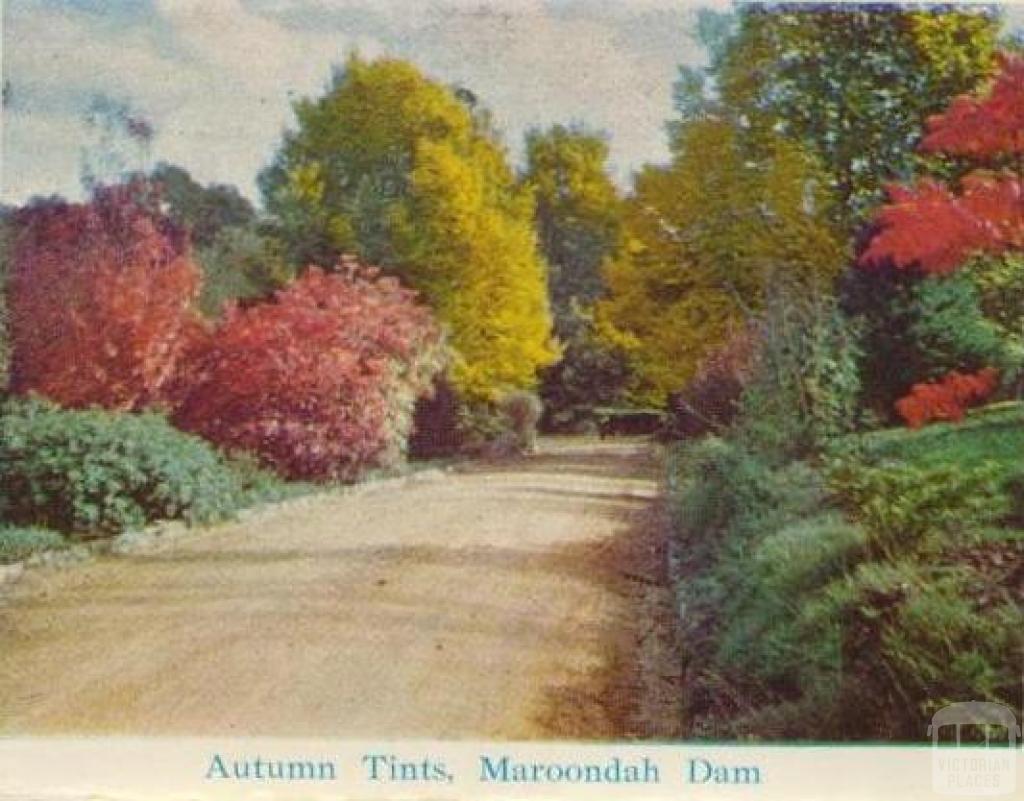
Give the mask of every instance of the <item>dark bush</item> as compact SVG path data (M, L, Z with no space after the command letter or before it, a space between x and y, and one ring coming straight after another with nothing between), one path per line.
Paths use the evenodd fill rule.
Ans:
M586 424L589 410L599 406L619 406L625 402L627 385L630 375L627 359L623 353L601 342L595 333L591 319L578 313L572 319L560 360L542 371L539 393L544 405L544 413L541 425L542 430L552 433L579 433L580 427Z
M0 503L0 518L21 525L39 525L68 532L115 533L159 519L181 519L193 524L230 516L239 501L239 491L231 471L214 449L196 437L175 430L161 417L154 414L120 414L97 410L66 411L40 400L8 400L0 409L0 473L4 478Z
M432 397L423 399L418 403L415 414L414 431L409 444L410 455L415 458L435 458L459 455L480 456L509 456L531 452L535 448L539 421L543 412L542 402L535 394L523 391L511 392L495 403L467 403L457 395L448 382L442 379L435 382L435 390Z
M914 384L938 379L954 370L971 373L986 367L1006 368L1008 353L998 327L985 318L978 290L969 275L961 274L943 278L924 278L880 272L865 275L863 271L853 271L844 288L844 305L862 321L864 331L863 398L884 419L894 420L893 403L908 392Z
M730 425L738 414L741 397L754 369L759 341L757 330L752 326L737 330L720 346L712 350L701 362L694 375L681 391L672 395L669 400L670 422L670 435L677 437L692 437L707 433L720 432Z
M506 395L501 399L499 407L508 424L509 429L514 437L514 445L516 450L521 453L532 453L536 448L538 431L537 427L543 411L543 405L539 397L532 393L524 391L516 391Z
M460 425L463 408L463 403L447 378L442 376L434 379L433 393L418 400L414 412L413 427L408 444L409 456L414 459L428 459L454 456L463 450L463 431Z

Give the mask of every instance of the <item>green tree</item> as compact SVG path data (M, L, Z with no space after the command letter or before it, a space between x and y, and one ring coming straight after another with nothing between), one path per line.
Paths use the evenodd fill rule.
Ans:
M201 248L211 246L220 232L226 228L253 225L256 221L256 213L252 205L235 187L221 184L201 185L183 168L162 161L147 176L161 187L161 200L166 204L166 214L174 221L189 230L194 244Z
M568 337L574 321L573 305L591 306L604 291L601 267L622 242L622 203L607 171L608 147L605 138L581 128L556 125L547 130L532 130L526 136L526 167L524 179L533 189L536 202L536 224L541 246L549 267L548 285L556 332L562 338Z
M893 402L907 393L914 383L937 380L953 370L971 373L985 367L1013 368L1013 353L1002 336L999 326L986 318L982 304L983 297L968 272L947 276L923 277L894 270L866 272L857 269L844 278L843 302L849 312L859 318L865 333L864 400L883 420L893 415Z
M711 113L724 114L742 123L748 143L778 135L801 144L819 158L840 201L835 207L837 219L853 227L880 198L883 185L907 178L922 162L915 152L926 118L944 109L954 96L970 90L993 71L1000 19L991 7L901 7L895 4L757 3L742 6L729 26L715 15L705 15L699 33L713 55L708 71L683 70L676 88L676 106L684 123Z
M531 194L517 183L485 114L448 88L426 78L408 63L387 59L367 62L354 55L336 74L325 96L296 103L297 128L287 134L271 166L259 177L268 210L275 215L293 258L301 263L334 264L343 253L353 252L366 262L379 265L422 293L446 326L455 355L451 377L466 396L490 401L507 390L534 386L538 369L554 359L545 286L546 268L538 253Z
M208 317L219 317L226 302L262 298L283 287L295 274L295 269L286 261L281 243L253 226L241 226L223 228L211 243L196 250L196 259L204 272L199 301L200 310Z

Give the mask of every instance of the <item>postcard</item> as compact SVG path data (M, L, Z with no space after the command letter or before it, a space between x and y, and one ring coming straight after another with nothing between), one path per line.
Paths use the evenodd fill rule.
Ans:
M1022 796L1024 697L1024 6L997 4L732 2L728 0L6 0L0 21L0 801L184 799L638 799L901 799Z

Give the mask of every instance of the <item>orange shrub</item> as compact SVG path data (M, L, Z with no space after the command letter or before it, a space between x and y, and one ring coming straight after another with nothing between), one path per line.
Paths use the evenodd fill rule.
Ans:
M920 383L913 386L909 394L895 403L896 410L910 428L918 428L929 422L938 420L959 421L963 419L966 409L987 399L999 385L999 372L992 368L986 368L974 374L963 374L956 371L951 372L937 382Z

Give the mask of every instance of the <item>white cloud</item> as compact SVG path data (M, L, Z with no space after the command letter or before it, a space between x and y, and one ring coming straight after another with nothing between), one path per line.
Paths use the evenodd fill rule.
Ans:
M76 193L79 153L87 137L80 120L89 96L99 93L126 100L156 124L152 156L182 164L201 180L234 183L253 197L256 172L269 160L290 117L290 99L322 91L333 63L339 63L354 46L369 57L384 53L413 60L436 78L472 88L494 112L514 151L528 125L577 120L611 132L613 158L623 176L644 161L664 157L663 121L671 114L670 92L677 62L695 56L678 3L661 0L579 4L572 0L154 0L151 9L120 20L114 7L95 12L27 3L7 9L4 56L5 76L12 81L17 102L5 113L0 198L15 203L34 193Z

